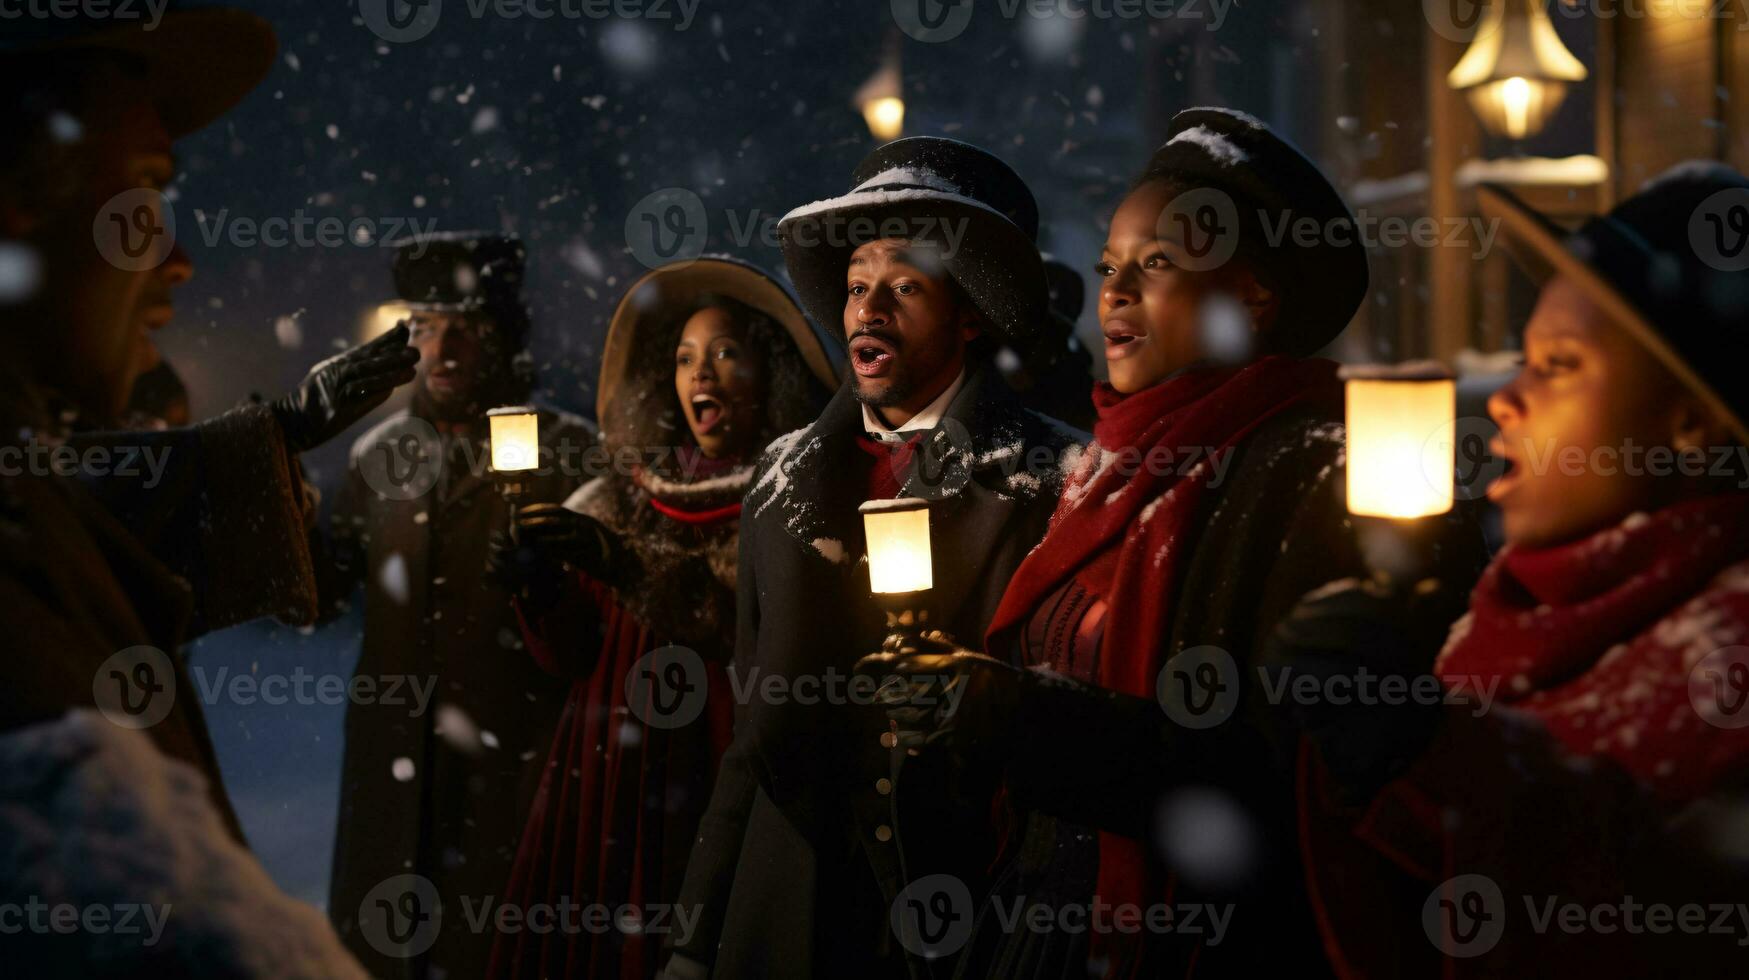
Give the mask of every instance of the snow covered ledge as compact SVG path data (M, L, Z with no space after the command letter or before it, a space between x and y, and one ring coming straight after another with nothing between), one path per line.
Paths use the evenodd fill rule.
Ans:
M204 779L194 768L160 754L144 734L116 727L97 712L79 709L58 720L0 734L0 930L4 930L4 970L8 975L101 978L144 977L363 978L367 975L342 947L326 919L314 908L287 897L273 883L253 855L233 840L208 798Z

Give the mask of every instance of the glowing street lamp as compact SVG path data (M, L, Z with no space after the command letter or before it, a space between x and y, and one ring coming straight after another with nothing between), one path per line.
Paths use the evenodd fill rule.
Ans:
M1341 371L1346 384L1347 476L1347 510L1356 516L1408 520L1445 514L1452 509L1455 468L1454 450L1450 440L1434 437L1451 431L1455 423L1456 383L1449 369L1432 361L1396 366L1353 366Z
M539 466L539 428L537 410L531 406L506 406L492 409L487 413L492 468L501 493L514 507L527 490L523 475Z
M896 58L889 58L858 90L853 99L853 104L861 112L872 135L881 143L889 142L900 137L903 131L905 112L900 76Z
M1563 101L1569 84L1587 78L1587 68L1563 45L1548 14L1545 0L1493 0L1469 48L1447 76L1449 86L1465 95L1487 131L1517 141L1539 133Z
M870 500L861 505L867 543L871 592L887 612L887 627L894 632L919 629L928 617L923 601L933 586L933 579L928 502L917 498L901 498L893 500Z

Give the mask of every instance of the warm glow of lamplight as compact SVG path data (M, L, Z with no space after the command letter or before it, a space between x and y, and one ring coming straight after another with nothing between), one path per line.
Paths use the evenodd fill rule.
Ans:
M488 413L493 471L501 472L518 472L536 468L539 458L538 417L532 409L526 407L497 408Z
M1505 113L1505 125L1508 135L1515 139L1524 137L1529 132L1529 113L1531 97L1530 83L1524 78L1515 76L1505 80L1500 93Z
M400 303L385 303L378 306L365 317L361 329L360 342L366 342L386 333L395 327L398 322L409 317L411 313L410 307Z
M1455 381L1449 377L1349 377L1346 386L1347 464L1347 504L1353 515L1409 519L1447 513L1453 505L1454 451L1450 439L1436 437L1451 430L1455 416Z
M863 115L872 135L877 139L884 142L896 139L902 134L905 111L905 103L901 98L890 96L870 100L862 106Z
M1465 94L1481 122L1492 134L1520 141L1540 132L1563 102L1569 86L1586 78L1589 72L1564 45L1546 9L1547 0L1492 0L1467 50L1446 77L1450 87Z
M889 501L869 501L862 506L868 550L871 591L884 594L912 593L932 589L933 582L928 509L926 501L912 498Z

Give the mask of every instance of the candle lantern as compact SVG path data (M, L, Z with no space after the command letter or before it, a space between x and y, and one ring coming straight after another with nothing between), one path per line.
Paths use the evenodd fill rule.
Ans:
M1455 455L1450 441L1434 437L1453 428L1456 402L1455 378L1447 368L1433 361L1395 366L1354 366L1341 371L1346 384L1347 507L1356 516L1410 519L1440 515L1452 510Z
M530 406L506 406L493 409L487 412L492 470L501 492L514 508L527 491L526 478L539 464L539 428L537 410Z
M928 619L924 600L933 586L933 579L928 502L918 498L901 498L893 500L870 500L861 505L867 543L871 591L887 614L887 627L894 632L919 630Z

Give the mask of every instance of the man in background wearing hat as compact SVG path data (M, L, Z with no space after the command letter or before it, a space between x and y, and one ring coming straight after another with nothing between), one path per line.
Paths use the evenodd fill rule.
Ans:
M786 262L804 305L819 323L840 325L849 350L851 376L812 426L774 443L759 468L743 508L736 663L743 676L782 676L799 696L740 704L735 741L723 761L679 904L700 914L699 928L679 941L670 972L728 977L908 975L916 964L889 926L889 909L907 881L932 873L952 873L975 885L986 859L989 776L946 759L910 760L868 698L800 696L811 685L842 690L858 657L881 644L884 620L870 597L860 505L870 499L917 497L929 499L934 570L930 621L964 636L980 636L1013 569L1044 531L1060 481L1059 458L1079 434L1022 408L988 361L995 342L1028 343L1048 315L1033 196L1011 168L978 148L944 138L910 138L880 147L856 168L850 194L792 211L780 224Z
M1040 337L1031 346L1031 353L1026 355L1007 347L996 355L1005 381L1029 408L1088 431L1094 424L1092 356L1076 334L1078 320L1085 303L1085 284L1076 268L1046 255L1043 264L1050 297L1050 313Z
M296 455L337 435L414 376L404 331L325 361L293 392L268 404L244 406L193 428L114 433L151 353L150 334L172 318L171 291L193 272L162 220L161 190L175 174L171 142L207 124L247 94L271 68L276 43L266 22L238 10L170 13L149 28L88 17L39 18L7 25L0 62L0 247L23 284L0 305L0 326L9 346L0 371L0 442L9 470L0 479L0 601L11 646L0 672L10 782L3 793L7 840L32 841L0 868L0 899L89 907L151 899L177 908L178 925L166 941L138 951L35 930L8 937L7 966L23 975L258 975L268 962L299 975L357 975L317 914L280 896L246 850L179 647L189 636L267 614L308 622L315 614L314 583L304 537L311 504L302 492ZM275 931L244 936L250 915L270 916ZM36 468L45 451L54 469Z
M400 242L393 271L397 296L410 307L411 338L421 357L411 403L362 436L353 446L346 480L336 499L321 583L325 609L332 616L364 583L364 646L354 674L359 678L407 677L430 688L429 703L410 698L349 706L329 912L345 940L375 976L483 976L493 936L466 929L462 899L477 906L503 887L567 686L541 671L523 649L509 594L484 578L491 539L508 527L509 506L494 487L485 413L495 407L528 403L534 379L526 347L530 322L521 294L525 249L515 238L485 233L451 233ZM403 873L428 878L441 902L445 922L430 952L410 959L387 958L360 930L361 906L380 883ZM563 501L582 481L595 433L579 416L541 410L540 445L551 453L525 480L526 503Z

